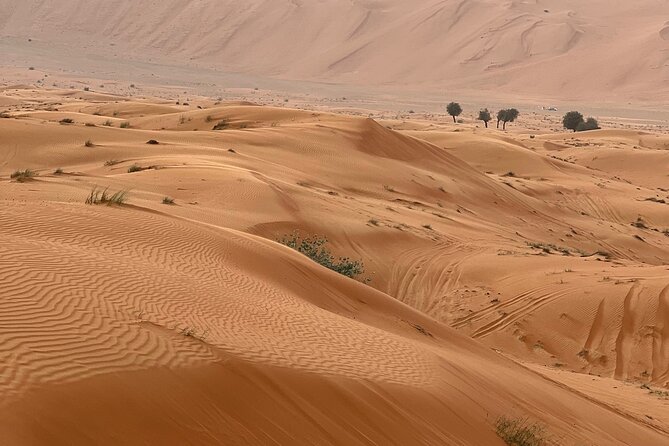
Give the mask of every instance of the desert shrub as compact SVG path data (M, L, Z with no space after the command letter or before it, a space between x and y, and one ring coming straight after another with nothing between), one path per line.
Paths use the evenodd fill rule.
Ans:
M63 125L72 124L74 123L74 120L70 118L64 118L60 120L59 123Z
M121 123L119 127L123 129L126 129L130 127L130 123L126 121L125 121Z
M590 116L587 120L578 124L575 131L579 132L584 131L596 130L600 128L598 122L595 118L591 117Z
M90 87L85 87L84 90L85 92L89 92L90 91Z
M89 139L90 140L86 140L84 145L86 146L84 147L94 147L94 143Z
M134 164L130 166L127 171L129 173L139 172L145 169L136 164Z
M106 120L103 124L103 126L111 127L113 124L114 123L110 120Z
M105 161L104 166L113 166L120 163L121 161L113 159L114 160L109 160Z
M26 170L17 170L11 174L10 175L10 179L11 179L18 182L23 182L28 181L34 178L37 174L36 172L29 169L24 169Z
M328 241L326 237L315 235L311 237L302 237L297 231L278 240L282 244L299 252L323 266L338 273L351 278L355 278L364 273L364 264L358 260L352 260L347 257L336 257L332 254L327 245Z
M519 418L513 419L503 416L498 418L495 424L496 434L510 446L540 446L546 444L544 428L539 424L530 422L527 418Z
M162 203L163 204L169 205L173 205L175 200L173 199L175 198L167 197L167 196L163 198Z
M85 126L88 127L93 127L97 126L93 123L92 123L88 122L90 123L85 123Z
M459 103L453 102L452 102L448 104L446 108L449 115L453 117L453 122L456 123L456 117L460 115L463 111L462 108Z
M213 121L213 119L211 115L207 115L209 116L206 116L205 120L208 124L209 123Z
M109 196L108 188L101 190L96 185L91 191L89 195L85 200L85 204L93 205L97 204L116 205L120 205L124 204L127 200L127 191L119 191Z
M148 143L145 144L153 145L157 145L160 143L157 140L153 139L150 140L146 142Z
M62 168L58 168L54 170L54 175L60 175L64 173L63 169Z
M227 120L223 119L224 120L221 120L214 126L212 130L216 131L219 130L223 130L229 127L229 123Z

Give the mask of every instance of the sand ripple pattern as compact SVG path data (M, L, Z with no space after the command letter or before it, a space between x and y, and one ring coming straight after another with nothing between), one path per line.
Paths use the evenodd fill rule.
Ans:
M102 373L162 366L185 366L219 360L228 353L249 360L321 373L392 382L421 384L427 382L432 358L418 351L410 340L323 310L274 278L299 273L298 268L313 267L286 250L274 249L252 237L230 231L212 229L136 210L51 204L33 205L0 203L0 395L16 395L36 384L76 380ZM305 296L317 298L320 291L316 285L304 284ZM242 268L251 258L260 271L272 270L269 275ZM201 340L179 334L182 329L192 329Z

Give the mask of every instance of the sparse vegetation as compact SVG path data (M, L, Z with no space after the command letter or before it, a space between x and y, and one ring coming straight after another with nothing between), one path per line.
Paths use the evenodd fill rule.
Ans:
M541 446L546 444L544 427L537 423L532 422L526 418L518 418L512 419L505 416L502 416L495 421L495 427L497 435L509 446Z
M88 122L84 124L86 125L84 126L89 127L93 127L97 126L93 123Z
M214 126L212 130L216 131L221 130L223 130L229 127L229 123L227 120L223 119L224 120L221 120Z
M84 204L94 205L98 204L115 205L120 205L124 204L127 200L127 191L119 191L109 196L108 189L110 188L106 188L102 190L95 186L91 191L89 195L86 199Z
M15 181L18 182L25 182L30 180L37 176L36 172L29 169L24 169L26 170L17 170L10 175L10 179Z
M74 122L74 120L70 118L64 118L59 121L59 123L62 125L66 125L73 124Z
M104 166L113 166L120 163L122 161L115 160L109 160L105 161Z
M600 129L598 122L595 118L590 117L585 120L583 116L580 112L576 111L570 111L563 116L563 127L570 130L577 132L592 130Z
M159 143L158 141L154 139L150 139L146 144L153 145L158 145Z
M126 121L125 121L121 123L119 127L123 129L131 128L130 127L130 123Z
M364 273L364 266L362 262L358 260L353 260L347 257L340 257L336 258L330 251L327 245L328 241L326 237L315 235L311 237L302 237L297 231L278 240L278 242L301 253L317 263L325 267L338 273L351 278L355 278Z
M113 126L113 122L111 120L107 120L101 125L109 127Z
M483 121L485 125L486 128L488 128L488 123L492 118L490 113L488 109L486 108L479 111L479 113L478 120Z
M144 168L136 164L134 164L130 166L127 171L129 173L141 172L141 171L145 170Z
M209 123L213 121L213 119L211 115L207 115L205 119L205 122Z
M584 122L579 123L576 129L577 132L587 131L600 129L598 122L595 118L591 117L590 117Z
M173 205L175 201L173 198L167 196L163 198L162 203L162 204L169 205Z
M449 115L453 117L453 122L456 123L456 117L460 115L463 111L462 108L459 103L453 102L452 102L448 104L446 108Z
M86 146L84 147L94 147L95 144L89 139L90 140L86 140L84 145Z
M60 175L64 173L63 169L62 168L58 168L56 169L55 169L53 173L55 174L53 175Z
M507 122L514 122L518 118L520 114L518 110L514 108L508 109L503 109L497 112L497 129L501 121L503 124L503 130L505 130Z

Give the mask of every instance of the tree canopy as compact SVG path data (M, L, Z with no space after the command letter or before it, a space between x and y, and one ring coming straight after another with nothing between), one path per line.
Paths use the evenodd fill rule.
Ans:
M484 121L486 129L488 126L488 122L492 119L489 110L486 108L479 111L478 121L479 120Z
M450 102L446 107L448 114L452 116L453 118L454 124L456 121L456 117L460 115L463 111L462 108L459 103L454 102Z
M570 111L564 115L563 120L563 127L570 130L577 131L578 125L584 123L584 119L582 114L577 111Z
M497 117L497 127L499 128L500 121L503 122L503 130L505 130L507 122L513 122L517 119L520 114L518 110L514 108L509 109L503 109L498 112Z

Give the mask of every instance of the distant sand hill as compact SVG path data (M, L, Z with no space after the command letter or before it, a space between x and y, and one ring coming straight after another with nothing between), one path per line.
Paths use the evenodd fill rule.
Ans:
M83 52L97 56L195 66L273 77L368 85L389 85L511 93L565 99L640 100L669 99L669 50L668 3L663 0L622 1L618 0L536 0L532 1L464 0L221 0L176 1L96 0L0 0L0 38L28 38L79 54Z

